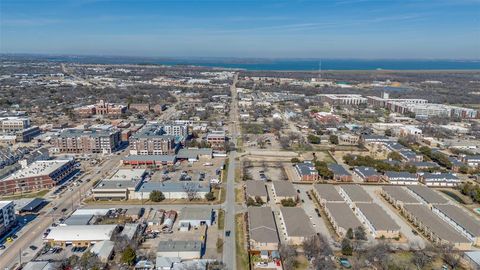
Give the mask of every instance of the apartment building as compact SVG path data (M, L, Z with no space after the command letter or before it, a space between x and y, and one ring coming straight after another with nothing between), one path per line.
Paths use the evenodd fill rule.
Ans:
M16 223L16 218L13 201L0 201L0 236L2 236L10 230Z
M295 170L297 174L297 175L301 181L316 181L319 179L319 175L313 163L309 161L305 161L302 163L297 163L295 166Z
M175 135L165 135L164 131L162 126L155 124L149 124L134 134L129 138L130 146L130 155L168 155L175 154L177 150L178 146L175 142Z
M455 175L451 173L424 173L420 175L420 181L426 185L426 186L441 187L453 187L458 186L461 182L459 178Z
M362 97L361 95L355 94L327 94L323 95L320 95L322 101L328 103L332 105L353 105L366 104L367 102L367 98Z
M52 143L54 146L54 151L61 153L70 153L85 154L96 153L109 154L115 151L118 147L120 143L120 132L117 130L88 130L68 129L61 132L58 137L52 139Z
M17 171L5 178L0 180L0 194L6 195L7 194L13 194L19 192L26 192L52 188L56 185L61 182L75 170L75 160L40 160L32 163L26 167Z

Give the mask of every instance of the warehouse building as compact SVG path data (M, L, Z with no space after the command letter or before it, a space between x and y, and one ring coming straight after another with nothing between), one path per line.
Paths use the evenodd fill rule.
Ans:
M433 205L432 211L440 216L444 220L451 225L458 231L463 235L467 237L475 245L480 246L480 220L467 213L466 211L457 206L450 204L446 204L444 205Z
M155 190L162 192L166 199L193 199L204 198L206 194L211 191L211 187L209 183L189 182L148 182L144 183L133 193L133 198L140 200L145 200L149 198L151 192Z
M298 197L294 187L292 183L288 181L284 181L278 180L280 181L273 181L272 184L272 191L275 199L275 203L281 203L282 200L292 199L293 201L297 201Z
M327 202L345 202L344 198L343 198L334 186L335 185L327 184L315 184L313 190L313 192L319 202L322 206Z
M420 182L418 182L418 177L417 175L412 173L404 172L386 171L383 177L387 182L388 182L394 185L416 185Z
M406 204L420 204L421 202L415 197L408 192L402 187L396 186L383 186L381 192L382 196L390 203L397 208L400 209Z
M50 232L44 239L44 241L52 246L63 246L61 247L70 246L89 246L101 241L111 240L112 236L118 229L117 225L74 225L70 226L62 226L52 227Z
M412 185L414 186L409 186L407 187L411 194L418 199L423 203L428 204L447 204L448 200L439 194L434 190L428 187L420 185Z
M374 203L357 203L355 209L357 214L375 238L396 238L400 237L400 228L395 222L378 204Z
M249 250L255 252L268 251L266 252L277 251L279 248L279 239L273 213L270 207L249 207L247 211L248 224L248 228L249 236L248 235Z
M280 219L284 228L285 236L286 240L289 245L301 245L304 240L315 235L316 234L308 217L305 212L302 208L292 207L280 207Z
M175 164L176 162L176 156L174 155L130 155L125 157L122 161L123 165L138 166L152 166L156 167L171 166Z
M268 195L266 187L264 182L263 181L251 180L247 180L249 181L245 181L245 192L246 198L250 198L255 199L258 197L264 202L268 202Z
M460 233L434 213L426 206L421 204L410 204L403 207L402 213L433 242L439 244L450 244L461 250L466 250L471 248L471 241Z
M373 201L371 197L361 186L357 185L340 185L340 189L339 190L340 194L345 200L348 203L352 206L356 203L369 203Z
M196 227L198 227L204 225L211 226L213 219L214 215L214 211L212 209L208 209L191 207L184 207L181 211L178 219L181 226Z
M340 237L344 237L349 229L354 229L362 226L361 223L350 207L347 203L332 203L326 202L324 208L326 215L336 232Z
M177 155L177 159L182 160L188 160L189 162L193 162L201 160L207 161L212 159L213 157L213 150L210 148L189 148L187 149L183 148L178 151Z
M201 259L204 249L204 244L200 241L195 241L173 240L167 240L165 241L160 241L157 248L157 257L174 257L181 258L182 260L186 260Z

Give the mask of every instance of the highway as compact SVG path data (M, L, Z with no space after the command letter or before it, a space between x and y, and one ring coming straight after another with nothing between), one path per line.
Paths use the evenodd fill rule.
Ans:
M224 236L223 255L223 261L226 265L227 269L236 269L236 253L235 230L235 211L236 207L235 198L235 181L236 159L237 155L236 151L231 151L229 155L229 160L226 187L225 216L225 232L230 231L231 232L229 237ZM236 141L238 136L238 114L239 116L236 86L238 78L238 74L236 74L231 87L231 106L230 110L231 130L230 128L231 134L230 140L236 145Z
M21 258L22 252L29 250L29 246L33 243L39 242L45 231L52 223L52 219L63 216L62 209L70 209L66 212L72 212L75 207L79 205L82 197L86 191L90 190L94 182L101 179L103 175L112 171L117 166L119 166L121 158L125 155L126 151L119 155L112 155L99 169L98 165L89 172L85 174L84 179L91 178L89 182L84 181L80 186L73 188L73 191L66 190L59 198L52 200L50 204L45 208L46 212L41 214L19 231L19 236L13 243L9 244L0 256L0 269L14 269L20 265L20 259L23 262L32 258ZM57 207L54 212L53 207Z

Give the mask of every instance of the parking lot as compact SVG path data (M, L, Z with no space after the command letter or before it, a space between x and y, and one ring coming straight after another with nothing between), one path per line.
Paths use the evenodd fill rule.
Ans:
M285 172L281 163L277 164L276 163L274 164L266 163L265 166L261 166L261 164L256 164L253 166L248 168L247 171L250 176L253 180L260 180L265 181L270 180L274 181L279 180L287 180L287 178Z
M199 161L194 163L186 162L179 162L171 168L167 168L154 172L148 181L162 182L165 181L202 181L209 182L213 179L219 180L222 167L225 161L223 158L215 158L206 162Z

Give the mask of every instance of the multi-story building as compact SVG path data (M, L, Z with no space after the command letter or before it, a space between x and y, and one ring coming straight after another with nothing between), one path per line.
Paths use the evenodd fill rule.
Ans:
M184 138L186 138L188 135L188 126L184 124L165 124L161 126L166 136L167 135L180 136Z
M13 194L19 192L24 192L35 191L43 189L49 189L61 182L75 170L75 160L42 160L40 161L36 161L21 170L17 171L5 178L0 180L0 194Z
M69 129L61 132L58 137L54 138L52 141L55 151L62 153L77 153L81 154L90 153L99 153L108 154L114 152L120 144L120 132L117 130L89 130L91 131L83 130Z
M172 135L165 135L162 126L155 124L151 124L146 126L133 135L129 137L130 147L130 155L168 155L175 154L177 150L178 146L175 141L176 136Z
M361 95L355 94L326 94L324 95L320 95L323 102L326 102L332 105L353 105L366 104L367 102L367 98L362 97Z
M299 163L295 165L295 170L298 176L301 181L316 181L319 179L319 175L313 163L309 161L304 161L303 163Z
M16 218L13 201L0 201L0 236L2 236L10 230L16 223Z
M209 133L207 135L206 139L213 149L222 150L226 149L225 148L226 137L225 132L226 131L221 130L217 131L212 131Z
M424 174L420 174L420 178L422 183L423 183L427 186L444 186L453 187L459 185L461 181L460 180L457 176L451 173L422 173Z
M0 128L2 133L12 133L23 130L30 127L31 123L30 124L30 119L27 117L3 117L1 118L0 119Z
M95 115L120 116L124 114L126 112L127 108L126 106L118 104L110 103L100 100L99 102L93 105L87 105L82 107L76 108L74 110L79 116L84 117L89 117Z
M40 134L40 130L38 126L31 126L30 118L26 117L20 117L15 116L11 117L6 117L0 118L0 134L3 135L4 139L10 140L12 143L19 142L28 142L34 137Z

